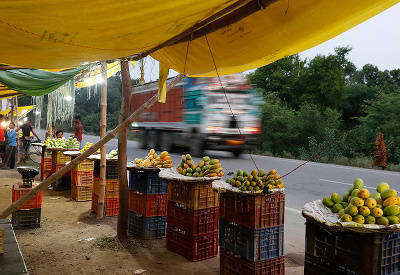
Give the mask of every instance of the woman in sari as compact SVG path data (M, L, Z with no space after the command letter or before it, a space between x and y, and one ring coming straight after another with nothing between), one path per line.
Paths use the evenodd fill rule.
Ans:
M383 138L384 138L384 134L383 133L379 133L377 137L375 142L374 153L374 157L375 159L373 165L372 164L371 168L374 168L374 166L377 166L382 168L382 170L386 170L387 166L387 156L386 147Z

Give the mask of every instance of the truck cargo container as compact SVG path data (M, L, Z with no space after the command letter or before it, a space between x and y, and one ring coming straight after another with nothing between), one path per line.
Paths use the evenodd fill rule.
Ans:
M166 103L157 102L139 117L138 121L131 123L131 131L136 132L141 148L172 151L173 147L186 147L193 156L200 156L203 150L219 150L232 152L235 156L239 156L246 144L250 149L257 142L260 132L261 122L260 107L262 102L258 93L248 82L246 76L242 74L221 76L221 82L216 78L186 78L167 93ZM158 82L152 82L142 85L136 85L132 87L131 112L136 110L156 93L158 88ZM167 82L173 80L168 78Z

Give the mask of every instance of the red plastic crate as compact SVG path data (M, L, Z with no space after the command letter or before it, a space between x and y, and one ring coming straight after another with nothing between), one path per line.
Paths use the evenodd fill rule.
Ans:
M65 162L64 164L59 164L52 162L52 172L54 173L58 171L64 167L65 166ZM71 170L70 170L65 174L64 173L63 177L71 177Z
M175 226L185 231L191 235L196 235L210 233L214 232L218 230L219 212L219 206L215 207L199 209L195 210L187 207L176 202L168 201L167 222L173 226Z
M119 180L106 180L105 191L105 198L119 198ZM93 191L95 195L99 196L100 188L100 179L97 177L93 177Z
M71 184L71 198L75 199L77 201L88 201L92 200L92 186L78 186L74 184Z
M32 209L37 209L42 207L42 203L43 191L41 191L41 192L28 201L18 209L23 209L27 210ZM30 191L33 188L25 188L17 185L13 185L12 190L12 202L16 201Z
M274 258L256 262L252 262L233 254L222 248L220 248L220 275L238 275L236 274L244 275L285 275L284 256Z
M41 169L44 170L51 170L52 168L52 159L50 158L42 158L41 161Z
M161 216L167 216L167 194L143 194L129 189L129 210L138 214L146 217Z
M228 194L221 194L220 199L220 217L240 225L253 229L258 229L276 226L284 224L285 200L285 194L269 194L257 196L239 196Z
M219 206L219 193L213 191L211 183L196 183L174 182L168 182L168 200L182 204L192 209L199 209L212 207Z
M106 216L113 216L118 215L119 209L119 199L117 198L113 198L109 199L105 199L104 204L104 212ZM96 212L97 214L97 207L99 199L100 198L96 195L92 193L92 211Z
M183 256L187 259L191 261L197 261L217 256L218 252L218 230L212 233L204 234L196 236L190 235L186 232L176 227L167 224L167 249L177 253Z
M90 186L90 188L93 184L93 170L82 171L78 171L74 169L72 169L71 172L71 183L76 185L79 186Z
M40 176L42 181L44 181L45 180L53 174L53 171L51 170L41 170L41 176Z

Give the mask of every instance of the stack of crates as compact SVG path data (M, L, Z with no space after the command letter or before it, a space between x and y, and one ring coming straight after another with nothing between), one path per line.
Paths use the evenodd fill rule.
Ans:
M217 256L218 252L218 230L219 208L219 194L213 191L211 183L207 182L191 182L173 181L168 183L167 236L167 249L177 253L192 261L197 261Z
M314 274L337 275L343 275L347 274L356 275L373 275L375 274L388 275L400 274L400 233L361 233L360 230L354 231L350 229L344 230L338 230L319 223L308 218L306 220L306 238L305 257L304 274L309 275Z
M42 148L41 168L41 174L40 176L43 181L47 179L52 173L52 151L46 148L48 147L44 146Z
M19 208L20 209L12 213L12 223L13 227L17 229L26 228L36 228L40 227L41 212L43 193L42 191L32 198ZM21 184L15 184L12 188L12 201L14 202L22 197L32 189L32 187L27 187Z
M167 195L168 183L158 177L159 169L151 168L128 168L129 172L129 221L128 232L142 239L149 239L164 238L166 234L167 210Z
M64 150L60 149L52 149L52 173L54 173L58 171L64 167L67 162L71 161L71 156L64 155L65 148ZM52 186L53 186L54 190L58 191L63 190L70 190L71 188L71 171L68 171L68 172L55 182L54 182Z
M85 160L80 163L73 169L71 171L71 197L77 201L88 201L92 200L93 180L94 162L91 160Z
M114 216L118 215L119 209L119 191L118 168L118 164L117 160L111 160L107 159L106 166L106 181L104 203L104 212L103 212L105 216ZM92 201L92 211L97 212L98 210L97 208L98 206L100 190L100 160L94 160L93 178Z
M230 193L225 193L221 195L220 209L219 241L220 249L220 274L243 274L247 275L262 274L284 274L284 258L283 254L284 236L284 217L285 195L280 193L241 196Z

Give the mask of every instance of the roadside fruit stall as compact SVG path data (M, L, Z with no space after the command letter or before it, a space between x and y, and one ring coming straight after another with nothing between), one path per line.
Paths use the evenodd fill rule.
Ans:
M370 275L375 274L399 274L400 270L400 238L399 209L400 199L396 190L391 188L385 181L377 185L376 192L372 194L364 187L363 179L357 178L350 189L341 196L335 192L328 197L308 203L303 206L303 215L306 219L305 274L354 274Z
M127 168L129 172L129 205L128 232L142 239L150 239L163 238L166 236L167 216L167 199L168 183L158 177L161 167L168 168L173 166L171 158L166 150L157 155L154 149L151 149L145 159L136 158L135 161L130 163Z
M220 214L219 235L220 257L220 274L284 274L284 218L285 202L284 185L276 170L271 170L267 173L262 169L249 172L238 169L231 179L229 178L224 182L214 180L213 189L220 193Z
M167 249L183 256L190 261L198 261L217 256L218 252L219 194L212 189L212 182L219 179L223 169L218 159L211 159L205 155L196 166L190 154L182 155L181 162L177 168L164 169L159 173L159 177L168 182L167 234L166 243Z

